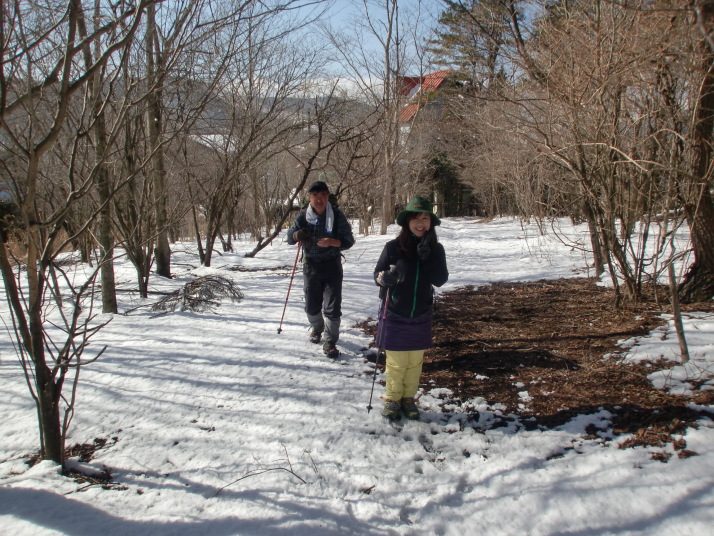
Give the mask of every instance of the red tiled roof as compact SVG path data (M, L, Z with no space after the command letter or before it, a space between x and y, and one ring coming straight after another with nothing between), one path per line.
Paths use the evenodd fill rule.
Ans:
M427 92L435 90L439 88L446 78L451 71L451 68L446 70L440 71L426 75L423 79L421 90L421 92Z
M403 95L408 95L415 87L420 86L418 90L412 98L412 102L408 103L402 110L399 117L400 121L409 121L413 119L417 112L424 103L422 96L439 88L446 79L451 69L444 70L428 74L423 77L402 77L402 81L403 87L402 91Z
M419 103L408 103L401 111L399 117L399 121L410 121L416 114L419 109Z

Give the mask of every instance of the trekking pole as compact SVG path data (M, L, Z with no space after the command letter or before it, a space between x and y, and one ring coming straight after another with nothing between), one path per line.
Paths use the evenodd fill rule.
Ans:
M381 331L379 334L379 342L377 350L377 356L375 360L375 367L369 402L367 408L368 414L371 410L373 405L371 405L377 373L380 354L384 339L386 329L385 324L389 302L389 296L390 288L387 288L386 296L383 302L383 309L381 312L381 317L378 324L378 330L381 324Z
M277 333L280 334L282 330L282 325L287 305L292 284L296 269L298 259L302 243L298 241L296 255L288 289L286 297L283 311L279 327L277 330Z

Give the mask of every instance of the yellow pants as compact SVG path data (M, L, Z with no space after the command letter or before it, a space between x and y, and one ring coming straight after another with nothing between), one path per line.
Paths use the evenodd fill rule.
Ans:
M418 389L423 362L424 350L416 350L412 351L386 351L386 389L385 398L394 401L399 401L403 398L407 398L414 397Z

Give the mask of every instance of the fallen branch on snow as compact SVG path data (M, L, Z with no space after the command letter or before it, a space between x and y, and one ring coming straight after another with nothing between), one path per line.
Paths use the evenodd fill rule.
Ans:
M182 287L170 293L152 306L151 311L166 313L177 310L194 312L213 311L213 307L219 307L221 298L229 298L235 302L243 300L243 295L238 286L229 279L219 276L203 276L187 283Z

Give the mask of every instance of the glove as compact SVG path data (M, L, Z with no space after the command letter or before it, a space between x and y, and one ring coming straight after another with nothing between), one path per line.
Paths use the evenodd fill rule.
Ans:
M404 280L406 269L404 261L400 259L396 265L392 265L389 271L382 271L378 276L377 281L381 286L392 287Z
M433 244L436 242L435 235L433 232L427 232L422 238L417 247L417 254L420 260L427 260L431 254Z
M406 265L405 260L401 259L397 261L396 265L392 265L390 268L390 272L396 274L398 278L398 282L401 283L405 279L406 273Z
M399 276L391 271L383 271L379 273L377 278L377 282L380 286L387 287L392 287L396 285L399 281Z
M299 229L293 233L293 237L296 242L307 242L310 238L310 234L307 230L303 229Z

